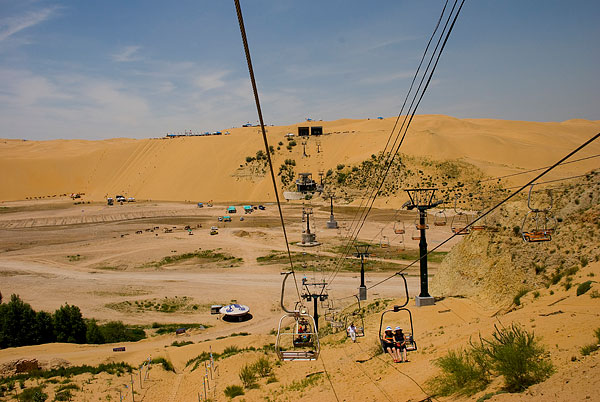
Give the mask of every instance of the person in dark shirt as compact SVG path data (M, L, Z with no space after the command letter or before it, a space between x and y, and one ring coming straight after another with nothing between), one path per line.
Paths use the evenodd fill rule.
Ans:
M399 362L408 362L407 357L406 340L401 328L396 326L394 333L394 340L397 352Z
M394 362L398 362L398 355L397 351L393 332L391 327L389 325L385 330L382 341L383 341L383 347L386 352L391 356Z

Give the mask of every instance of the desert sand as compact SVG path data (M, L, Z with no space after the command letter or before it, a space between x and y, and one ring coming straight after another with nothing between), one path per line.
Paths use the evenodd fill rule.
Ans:
M190 330L186 335L152 335L138 342L103 345L48 344L0 350L0 368L19 359L36 359L43 365L77 365L124 361L136 367L149 357L165 357L174 364L175 373L153 364L146 382L134 381L135 401L196 401L203 392L203 368L193 371L185 362L205 351L221 352L229 346L260 348L274 342L280 311L281 272L289 268L284 259L268 264L260 258L286 251L269 176L249 172L244 159L262 148L257 127L230 129L231 135L167 139L87 141L34 141L0 140L0 206L0 290L6 299L14 292L37 310L53 311L65 303L79 306L84 316L104 322L118 319L128 324L177 323L203 323L210 327ZM557 370L553 376L521 393L489 396L491 401L518 400L600 400L600 354L582 356L579 349L594 340L593 332L599 325L600 305L590 292L580 296L560 283L525 294L520 305L482 297L445 295L432 306L416 308L411 300L415 337L419 347L408 363L394 364L385 355L375 355L381 310L365 316L365 337L351 344L342 332L324 336L319 361L274 365L275 382L263 380L236 400L270 400L423 401L431 394L426 383L438 370L434 360L480 336L489 337L495 326L509 326L515 322L539 336ZM438 160L461 160L479 168L487 178L549 165L600 130L599 121L571 120L559 123L514 122L484 119L457 119L446 116L417 116L401 152ZM380 151L396 118L380 120L340 120L268 128L269 142L285 144L273 155L276 168L288 157L297 160L296 172L335 169L338 164L356 165ZM340 230L324 228L329 215L328 202L318 198L306 203L315 208L311 227L322 245L312 248L298 247L303 227L301 202L285 202L283 210L298 280L326 280L353 221L358 200L349 205L335 205ZM391 240L389 251L381 250L368 261L366 286L379 282L413 261L406 253L415 253L419 243L410 236L415 212L397 211L407 198L401 192L380 199L358 238L376 246L385 233ZM120 400L131 377L104 374L73 377L79 388L73 400L90 401ZM240 368L266 354L259 351L247 351L219 361L207 388L212 400L228 400L223 392L228 385L241 385L238 375ZM346 260L355 268L341 271L329 286L328 293L336 308L355 308L359 261L350 255ZM317 138L308 138L306 158L300 144L288 152L284 135L302 125L322 125L326 134L319 139L321 151L317 153ZM403 302L403 286L398 276L370 290L368 304L377 300L389 306ZM251 306L252 320L228 323L209 311L210 304L225 304L234 301ZM546 180L585 173L599 166L596 158L561 167ZM204 252L222 253L234 259L192 259L159 264L165 257ZM600 262L591 260L571 278L576 284L600 275ZM450 237L449 227L431 226L427 236L430 248ZM162 312L139 305L178 300L184 306L175 312ZM419 293L418 265L406 270L410 298ZM474 400L502 388L498 379L486 390L469 397L435 397L435 400ZM118 194L135 197L138 202L107 206L104 198ZM240 206L247 203L267 205L241 220ZM231 203L239 208L229 223L216 220ZM393 220L402 221L408 230L403 239L392 234ZM453 253L466 240L456 237L438 250ZM600 143L593 144L577 157L600 154ZM523 182L531 173L502 181L506 187ZM429 262L432 277L447 263ZM388 325L409 326L406 317L396 317ZM286 295L285 303L292 306L295 299L293 286ZM214 200L214 207L197 208L196 202ZM184 347L171 347L173 341L192 341ZM209 227L219 226L219 235L210 236ZM67 196L72 193L86 193L75 201ZM114 346L126 346L126 352L112 352ZM52 400L55 385L45 386ZM275 364L273 352L266 355Z
M0 200L6 201L37 197L50 197L73 193L85 193L88 200L103 201L106 197L121 194L147 200L178 201L209 201L221 202L238 201L256 202L273 200L274 196L269 175L258 176L239 169L247 156L253 156L263 148L258 127L228 129L231 135L134 140L116 139L101 141L65 140L40 141L0 140ZM431 157L437 160L463 160L481 168L489 176L497 176L549 165L599 131L600 121L570 120L558 123L544 123L479 119L460 119L437 115L415 116L401 150L404 154ZM319 170L335 169L338 164L357 164L382 150L396 119L387 118L383 120L358 120L346 119L329 122L310 122L287 126L267 126L270 145L277 147L280 141L285 143L274 155L274 165L276 169L289 157L297 162L296 172L311 172L316 179ZM317 138L309 138L307 145L308 157L304 157L300 139L291 152L286 149L284 135L289 132L297 133L297 126L323 126L324 135L319 139L323 152L317 153ZM597 160L592 159L563 167L548 179L587 171L598 166ZM600 153L600 143L588 147L581 157Z

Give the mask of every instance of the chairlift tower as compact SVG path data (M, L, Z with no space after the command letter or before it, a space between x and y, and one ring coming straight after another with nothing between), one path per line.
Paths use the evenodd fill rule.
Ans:
M368 248L369 250L370 245L364 245L355 245L357 252L355 256L361 259L361 284L359 288L359 294L358 296L359 300L367 300L367 289L365 283L364 261L369 255Z
M302 241L296 244L299 246L306 247L311 247L320 245L316 238L316 233L312 233L310 229L310 217L313 213L312 208L303 208L303 222L306 221L306 227L302 233Z
M310 156L306 153L306 149L307 141L305 140L302 141L303 149L303 157L307 157Z
M410 210L417 209L419 213L419 223L416 228L420 231L419 253L420 259L420 294L415 299L417 307L426 306L435 304L434 298L428 293L428 280L427 251L426 232L427 228L426 219L428 209L434 208L443 203L443 201L434 201L434 196L437 188L415 188L413 189L405 189L410 199L403 206Z
M324 301L328 299L328 295L326 292L326 287L327 283L325 281L310 283L305 276L302 280L302 286L305 291L302 295L302 298L308 302L313 301L313 315L315 322L316 327L314 332L318 332L319 319L318 310L318 301ZM312 286L314 291L312 293L309 286Z
M328 229L336 229L338 228L338 224L334 217L333 206L333 195L331 195L330 198L330 219L331 220L327 221L326 226Z

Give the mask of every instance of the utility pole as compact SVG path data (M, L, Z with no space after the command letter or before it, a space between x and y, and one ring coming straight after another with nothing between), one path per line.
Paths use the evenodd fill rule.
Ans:
M443 203L442 201L434 201L434 195L437 188L416 188L412 189L405 189L410 199L403 206L410 210L417 209L419 214L419 224L415 226L420 232L419 252L420 262L420 294L415 299L416 307L426 306L435 304L435 299L428 293L428 275L427 252L426 231L428 227L426 220L428 209L434 208Z
M367 289L365 283L365 279L364 262L365 258L369 256L368 250L371 245L364 245L360 244L355 246L357 253L355 253L355 256L361 259L361 284L359 288L359 297L358 295L359 300L367 300Z
M313 301L313 318L314 318L316 327L314 331L318 333L319 318L318 309L318 301L324 301L328 299L328 294L324 292L327 284L325 281L320 282L308 283L306 276L302 280L302 285L306 292L302 294L302 298L306 299L307 302ZM308 286L312 286L315 291L312 293Z

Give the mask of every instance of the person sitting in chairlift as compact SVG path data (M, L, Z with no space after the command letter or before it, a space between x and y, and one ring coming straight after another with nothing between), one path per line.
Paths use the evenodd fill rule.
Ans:
M310 334L307 334L307 328L303 325L299 325L298 328L298 336L295 341L297 343L306 343L310 342Z
M398 362L398 360L396 354L395 341L391 326L387 326L389 327L386 327L385 332L383 338L383 346L385 351L391 356L394 361L394 362Z
M356 328L354 324L355 323L351 323L347 330L348 335L349 335L353 342L356 342Z
M397 362L408 362L407 357L406 341L405 336L401 328L397 325L394 332L394 339L396 347Z

